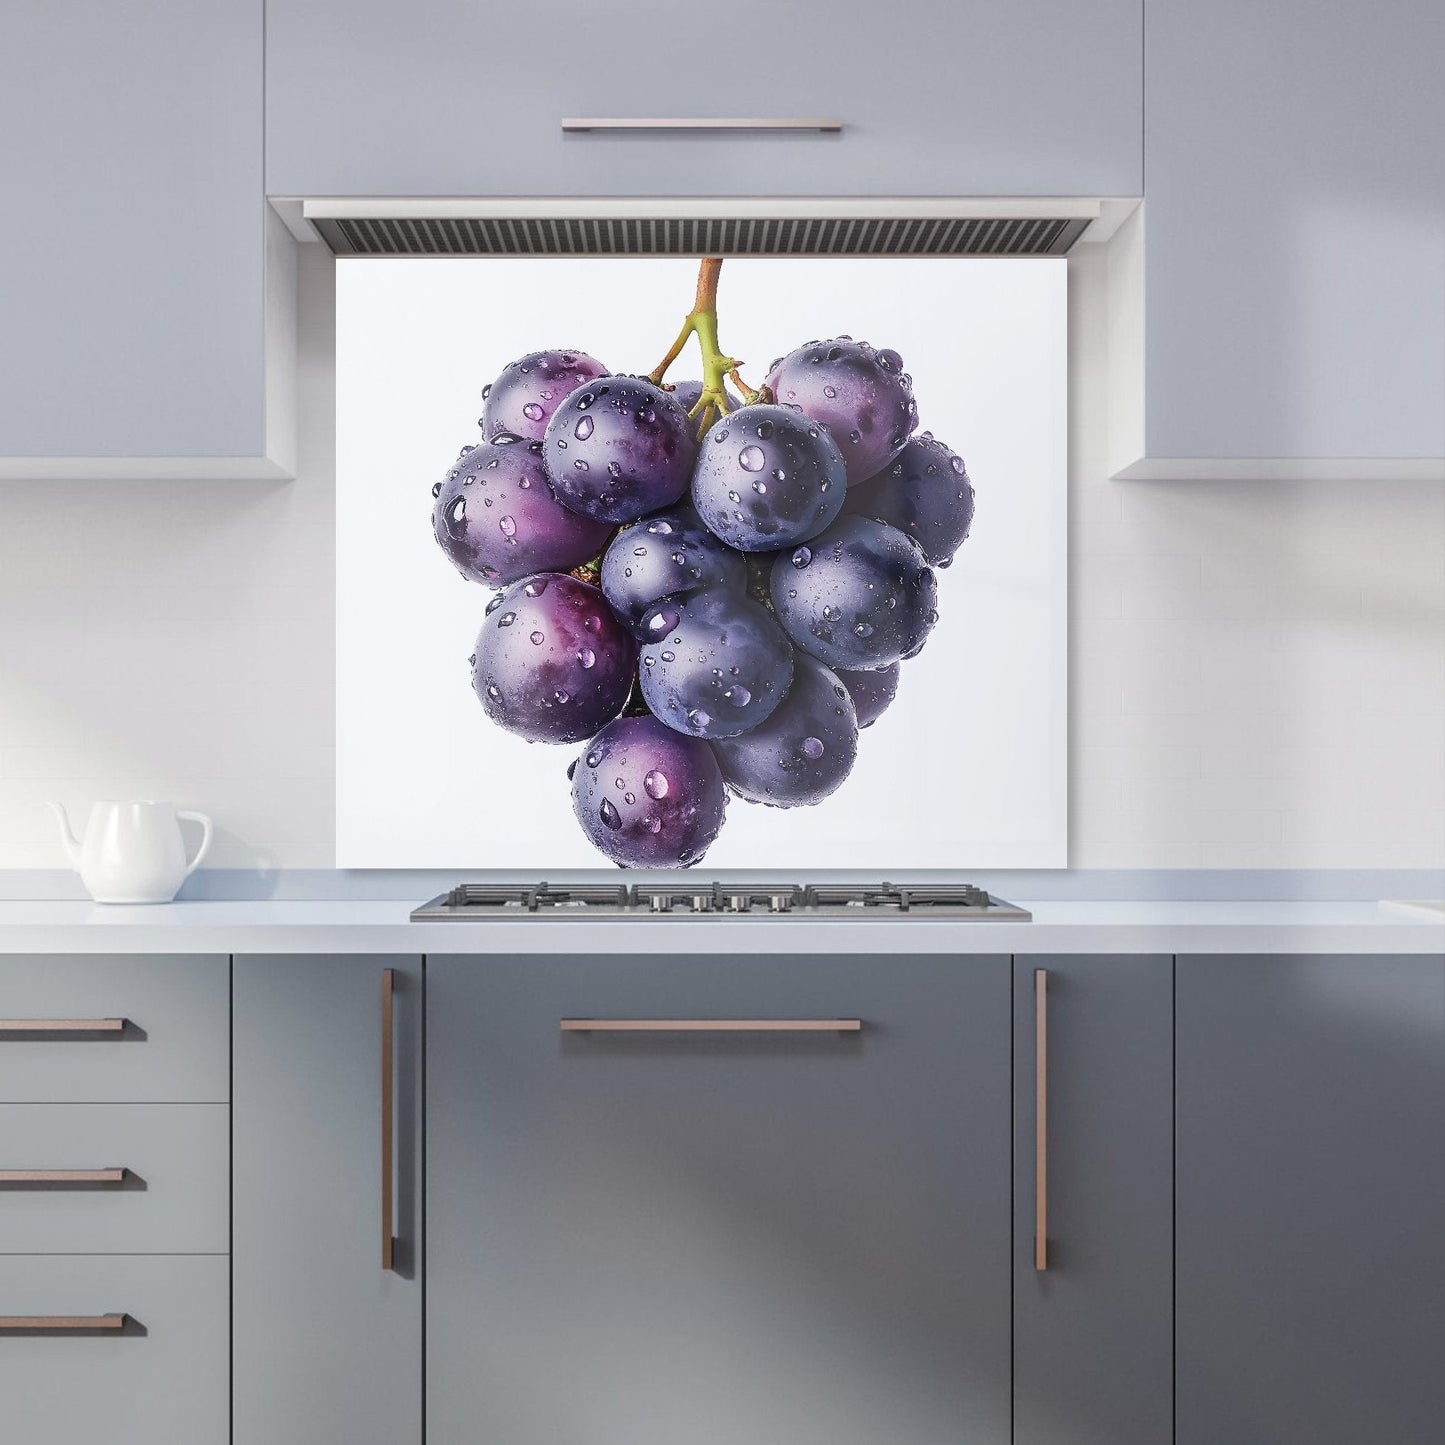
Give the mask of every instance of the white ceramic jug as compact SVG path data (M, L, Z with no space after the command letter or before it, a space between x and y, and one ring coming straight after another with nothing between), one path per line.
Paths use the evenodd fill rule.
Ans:
M175 809L170 803L155 801L100 801L93 804L82 841L74 838L64 806L52 801L66 852L92 897L102 903L158 903L171 901L185 878L199 866L211 845L212 822L205 814ZM183 819L199 823L204 833L194 858L187 862L184 839L178 822Z

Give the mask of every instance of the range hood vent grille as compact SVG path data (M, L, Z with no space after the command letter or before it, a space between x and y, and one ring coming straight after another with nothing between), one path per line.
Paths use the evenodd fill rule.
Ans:
M471 256L1060 256L1066 254L1090 223L1081 218L878 217L734 218L440 217L312 219L313 224L338 256L402 257Z

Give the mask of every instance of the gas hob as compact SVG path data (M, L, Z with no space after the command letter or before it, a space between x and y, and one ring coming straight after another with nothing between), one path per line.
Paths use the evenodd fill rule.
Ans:
M462 884L416 908L410 916L413 921L602 917L742 917L885 918L996 921L1030 921L1031 913L971 885L895 885L739 883L696 884L677 888L657 885L539 884Z

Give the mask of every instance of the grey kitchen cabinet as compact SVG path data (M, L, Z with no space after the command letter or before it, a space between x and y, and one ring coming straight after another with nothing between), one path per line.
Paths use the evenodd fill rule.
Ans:
M1173 1197L1173 959L1169 956L1018 957L1014 960L1015 1160L1014 1289L1014 1445L1168 1445L1172 1441ZM1045 1160L1043 1210L1038 1209L1036 1162L1041 1142ZM1036 1232L1045 1224L1044 1270L1037 1267ZM1035 1081L1041 1068L1046 1079L1040 1116ZM1045 1014L1038 1015L1041 970Z
M1179 957L1176 1004L1177 1297L1177 1445L1264 1441L1272 1445L1355 1445L1368 1439L1398 1445L1434 1445L1445 1413L1445 1380L1438 1355L1445 1332L1445 1089L1445 956L1256 956Z
M1010 1440L1010 963L1007 957L757 955L727 957L429 957L427 963L427 1440L433 1444L709 1445L786 1440L792 1445L1003 1445ZM817 1032L755 1031L758 1021L823 1023ZM700 1033L676 1025L731 1020L754 1028Z
M230 961L226 955L13 954L0 956L0 1103L224 1103L229 1097L227 1049Z
M86 1256L0 1255L0 1434L14 1445L82 1445L95 1440L111 1445L228 1445L227 1259L223 1256ZM49 1321L55 1328L16 1327Z
M420 1071L422 968L420 959L376 956L239 956L234 961L233 1247L233 1424L235 1445L310 1445L321 1440L360 1445L404 1445L421 1440ZM393 1268L383 1267L383 1050L389 1036L393 1065ZM390 1035L385 1029L382 975L393 970L394 993Z
M1140 435L1116 454L1121 475L1161 479L1215 476L1445 477L1445 150L1414 139L1445 134L1445 87L1440 86L1439 57L1445 50L1445 9L1435 0L1403 0L1378 8L1336 0L1229 0L1205 6L1186 0L1147 0L1143 294L1143 401Z
M0 478L283 477L291 467L292 438L287 397L294 263L290 238L266 209L263 176L263 0L72 0L9 0L0 55L0 181L13 215L0 244L0 307L5 336L0 362Z
M515 0L483 7L461 0L269 0L267 7L267 185L269 194L291 196L559 196L1136 195L1142 180L1141 10L1137 0L951 0L893 7L857 1L779 5L740 0L721 8L538 7ZM667 136L562 135L564 117L833 118L845 124L841 135Z
M229 1110L225 1104L0 1104L0 1254L226 1254L229 1249ZM15 1177L59 1173L121 1174L119 1178L80 1180Z

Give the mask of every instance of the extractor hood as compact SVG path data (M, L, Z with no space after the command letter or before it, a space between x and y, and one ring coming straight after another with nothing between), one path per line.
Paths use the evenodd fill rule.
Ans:
M309 227L339 256L641 256L646 255L951 256L1063 257L1088 231L1091 242L1114 225L1113 202L1078 198L866 198L572 199L570 198L335 198L292 203L294 220Z

